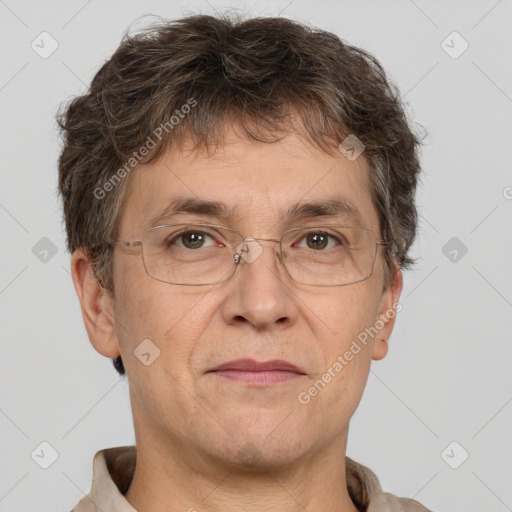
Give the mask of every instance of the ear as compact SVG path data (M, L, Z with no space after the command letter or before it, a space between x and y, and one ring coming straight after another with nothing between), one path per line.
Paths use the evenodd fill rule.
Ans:
M82 250L76 250L71 257L71 270L74 286L79 299L85 326L91 343L99 353L109 358L114 358L120 355L113 317L113 300L105 289L101 287L94 275L88 255Z
M388 349L388 341L391 335L394 326L396 315L401 309L399 301L403 286L403 277L402 272L399 266L395 264L393 276L391 284L382 294L376 326L379 330L375 338L372 355L372 360L378 360L382 359L387 355Z

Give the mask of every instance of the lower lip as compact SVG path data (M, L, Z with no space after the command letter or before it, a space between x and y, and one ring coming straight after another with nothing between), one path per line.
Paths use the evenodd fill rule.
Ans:
M300 377L303 375L290 371L283 371L279 370L271 371L252 371L230 370L223 370L221 371L210 372L215 375L234 380L253 384L268 385L283 382Z

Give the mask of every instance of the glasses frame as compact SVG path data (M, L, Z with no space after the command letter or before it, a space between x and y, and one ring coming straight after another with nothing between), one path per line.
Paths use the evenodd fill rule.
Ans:
M271 241L279 243L279 260L291 280L299 284L310 286L322 287L345 286L358 283L369 279L373 273L379 245L386 248L390 246L390 242L380 239L373 230L359 226L348 226L337 224L324 224L321 226L301 227L291 228L282 233L280 239L270 238L254 238L249 236L245 237L238 231L227 226L203 223L180 223L178 224L167 224L155 226L148 229L144 232L142 239L149 232L162 228L182 226L193 226L219 228L225 229L237 234L241 238L241 242L252 241ZM375 239L375 249L373 258L371 268L367 276L359 280L349 283L328 285L320 284L303 283L293 278L286 266L283 259L282 239L287 234L294 231L321 229L328 227L332 227L358 229L371 233ZM141 246L141 256L145 270L149 277L160 282L181 286L204 286L215 285L227 281L232 278L235 273L242 258L240 253L234 253L234 264L228 276L218 281L211 283L192 284L184 283L174 283L160 279L152 275L148 269L144 258L143 239L119 240L108 238L107 243L114 245L120 245L128 248Z

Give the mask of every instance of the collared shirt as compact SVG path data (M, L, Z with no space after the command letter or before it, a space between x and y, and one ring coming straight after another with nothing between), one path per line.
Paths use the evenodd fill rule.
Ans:
M71 512L137 512L124 497L131 483L135 469L136 459L136 446L122 446L104 449L96 453L93 462L93 479L91 489L88 495L83 498ZM350 497L356 506L363 512L432 512L415 500L399 497L383 491L375 474L368 468L347 457L345 457L347 487Z

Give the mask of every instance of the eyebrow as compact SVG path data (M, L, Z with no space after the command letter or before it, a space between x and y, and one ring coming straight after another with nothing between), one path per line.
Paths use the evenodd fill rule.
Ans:
M332 198L328 199L308 202L299 202L289 207L286 211L280 210L280 222L287 221L294 221L314 218L317 217L335 217L340 216L360 223L362 216L359 210L346 198ZM191 214L204 215L221 220L225 220L236 217L236 210L222 202L205 200L193 197L176 197L161 211L146 222L144 227L147 229L158 225L163 220L172 216L187 213Z

